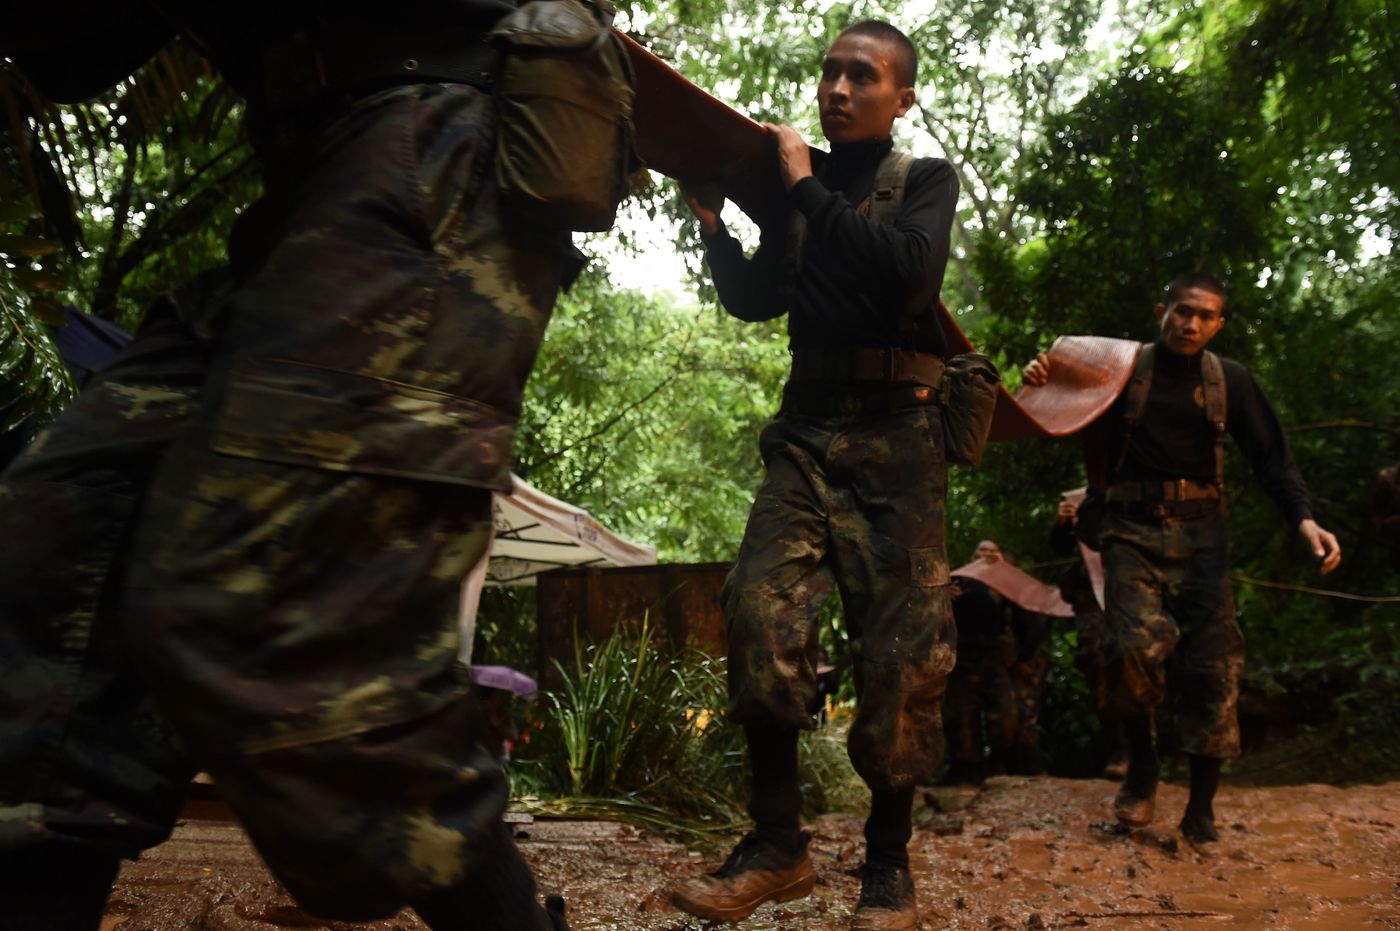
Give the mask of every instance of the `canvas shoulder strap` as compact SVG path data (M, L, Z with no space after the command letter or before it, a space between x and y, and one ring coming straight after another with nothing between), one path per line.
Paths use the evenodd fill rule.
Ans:
M1123 424L1110 475L1118 473L1126 460L1134 431L1141 422L1145 413L1151 386L1155 354L1153 344L1145 343L1140 346L1134 368L1124 392Z
M914 159L910 154L893 149L882 160L877 169L874 185L870 198L868 217L875 223L886 228L892 228L903 200L908 175Z
M867 216L875 223L886 228L893 228L902 202L909 172L914 160L913 155L892 149L881 161L877 168L873 188L869 198ZM800 274L801 256L806 234L806 217L794 209L789 215L786 229L783 268L789 298L794 291ZM912 318L901 321L901 328L914 325Z
M1202 389L1206 417L1215 429L1215 483L1224 489L1224 447L1227 425L1228 398L1223 366L1219 356L1207 350L1202 353ZM1125 462L1132 435L1144 417L1151 386L1154 361L1154 345L1149 343L1141 345L1132 375L1124 391L1123 429L1113 471L1117 472Z
M1224 488L1224 446L1227 424L1228 395L1223 366L1219 356L1207 350L1202 355L1202 385L1204 404L1207 417L1215 429L1215 473L1217 486Z

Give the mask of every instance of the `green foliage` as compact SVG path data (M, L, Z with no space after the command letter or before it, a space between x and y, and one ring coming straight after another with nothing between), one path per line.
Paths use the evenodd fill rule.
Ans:
M75 394L76 388L49 335L46 324L62 323L62 316L52 296L66 279L67 261L60 244L40 234L40 211L30 200L22 183L21 160L0 148L0 175L0 432L8 431L32 414L40 421L51 419Z
M135 331L147 306L161 293L226 260L226 240L234 218L259 192L253 159L237 118L241 108L231 90L216 80L194 52L177 41L127 80L87 103L58 106L38 98L7 63L0 61L0 136L0 276L5 280L9 337L57 319L57 304L67 303ZM60 367L35 380L33 366L0 370L0 395L30 394L30 407L56 413L72 392Z
M522 769L518 790L549 798L622 800L628 804L623 813L669 812L676 820L672 828L697 832L730 830L739 816L743 769L739 729L724 726L722 714L726 692L722 661L695 653L675 653L653 641L654 630L644 621L635 637L619 629L598 645L577 640L574 669L564 670L563 690L546 695L545 725Z
M691 651L672 651L645 620L636 630L619 628L599 644L576 639L574 668L562 669L564 687L545 696L540 734L517 765L514 793L527 808L546 813L613 817L687 839L711 839L733 833L742 821L748 779L742 729L727 724L722 713L727 701L724 660ZM833 720L801 735L798 754L806 815L811 816L833 811L860 811L869 803L868 791L853 769L846 751L845 730L853 707L839 704Z
M758 476L757 434L777 406L777 393L786 365L785 339L777 327L746 326L695 307L678 308L635 292L615 290L600 273L593 272L561 298L529 384L517 456L517 472L544 491L591 510L612 529L641 537L657 546L662 560L699 561L732 559Z
M1397 459L1392 400L1400 389L1394 358L1400 349L1400 323L1391 311L1400 290L1393 264L1382 257L1395 240L1397 121L1385 118L1395 104L1360 92L1378 82L1395 86L1393 20L1382 6L1363 4L1233 4L1212 15L1182 17L1177 34L1208 37L1199 62L1155 65L1150 53L1092 87L1073 109L1051 120L1036 154L1036 169L1014 193L1040 223L1041 233L1023 248L989 244L976 258L1000 315L983 336L1023 359L1042 346L1045 333L1082 332L1150 338L1157 291L1174 273L1208 267L1233 283L1229 320L1218 349L1248 364L1290 427L1296 457L1312 486L1321 521L1341 534L1346 555L1342 569L1325 583L1344 591L1382 594L1400 587L1386 551L1371 535L1366 507L1377 470ZM1237 597L1257 664L1314 663L1368 649L1385 655L1389 641L1383 608L1243 587ZM1230 464L1236 567L1247 575L1305 582L1313 568L1235 453ZM1015 487L1017 467L1004 459L989 468L992 484Z
M128 79L89 102L56 106L24 92L25 85L9 67L0 65L0 102L13 116L23 114L0 134L0 164L8 161L24 181L17 199L29 208L22 216L0 215L0 235L16 232L39 235L61 244L66 258L57 287L62 299L133 330L153 297L225 259L226 236L236 214L258 194L252 154L242 135L238 98L189 47L175 41Z
M0 252L0 433L9 430L25 418L33 415L41 421L51 418L76 393L72 379L43 325L27 310L25 294L15 285Z
M837 704L832 717L813 730L802 732L799 739L799 777L803 795L803 815L809 818L826 813L839 812L858 814L869 813L870 791L854 769L847 748L847 731L855 707L854 702Z

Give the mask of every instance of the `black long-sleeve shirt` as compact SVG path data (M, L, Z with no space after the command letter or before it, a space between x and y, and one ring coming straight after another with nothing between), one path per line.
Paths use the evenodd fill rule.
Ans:
M996 642L1010 632L1013 607L1006 598L979 580L959 576L956 580L956 587L952 602L952 607L960 645L985 644Z
M790 346L795 349L897 348L943 355L946 343L935 312L948 256L951 225L956 208L958 181L950 163L941 159L916 159L910 168L903 199L892 230L873 222L857 209L871 194L879 162L892 149L892 141L838 145L821 162L814 177L803 179L789 192L790 204L806 218L807 228L795 288L789 290L784 267L786 228L762 229L759 248L746 258L740 244L721 226L714 236L704 237L709 265L720 300L730 315L749 321L768 320L787 313ZM899 322L909 306L920 307L913 332L905 332Z
M1204 409L1200 354L1185 357L1172 352L1159 341L1154 352L1154 370L1142 421L1134 431L1122 465L1115 470L1110 462L1109 481L1171 481L1182 478L1205 482L1215 481L1215 427L1209 422ZM1262 390L1247 369L1235 361L1222 358L1227 394L1226 429L1246 457L1261 484L1291 526L1313 516L1307 487L1294 461L1282 425ZM1104 423L1110 437L1121 436L1125 393L1108 413Z

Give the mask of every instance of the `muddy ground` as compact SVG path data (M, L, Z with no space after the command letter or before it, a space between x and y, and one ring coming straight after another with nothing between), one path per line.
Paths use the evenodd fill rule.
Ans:
M1173 829L1185 801L1184 789L1166 785L1159 797L1159 826L1125 837L1108 837L1091 827L1104 819L1115 785L1100 781L1000 778L977 790L938 789L922 794L912 848L922 921L925 929L1181 929L1400 929L1400 783L1344 788L1321 785L1223 789L1217 805L1223 841L1204 851L1189 846ZM412 913L369 925L325 924L298 911L262 866L235 824L203 819L216 809L192 809L172 840L123 869L103 931L274 931L279 928L396 931L422 931ZM664 892L668 880L714 866L722 853L702 853L626 826L601 822L540 821L521 826L520 844L546 889L567 895L573 928L627 931L697 931L710 926L669 909ZM859 818L833 814L811 824L818 887L808 900L763 908L735 930L844 929L859 889L853 872L861 858Z

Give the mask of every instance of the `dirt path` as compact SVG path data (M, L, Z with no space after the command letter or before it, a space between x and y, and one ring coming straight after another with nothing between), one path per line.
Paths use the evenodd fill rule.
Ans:
M1104 818L1114 786L1106 782L1011 778L994 780L980 792L937 789L923 798L913 845L923 929L1180 929L1400 929L1400 783L1343 789L1319 785L1277 788L1225 788L1218 801L1223 840L1207 853L1190 847L1171 829L1184 806L1185 791L1167 785L1159 797L1160 826L1126 838L1107 838L1090 827ZM104 931L272 931L281 927L422 931L412 914L368 925L324 924L298 911L270 878L234 824L191 820L169 842L123 870ZM702 855L626 826L595 822L539 822L523 827L522 848L538 870L543 888L568 896L573 928L627 931L697 931L710 926L669 909L663 891L669 879L712 867L718 855ZM853 872L861 860L859 818L828 815L812 825L817 892L802 902L766 907L733 928L745 931L844 931L859 888Z

